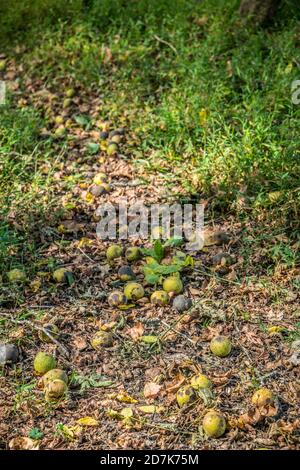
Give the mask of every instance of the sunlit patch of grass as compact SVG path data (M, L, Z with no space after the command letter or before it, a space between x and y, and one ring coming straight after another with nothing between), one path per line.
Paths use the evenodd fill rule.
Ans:
M38 250L35 233L37 220L41 221L46 218L54 204L51 187L51 169L55 160L50 140L40 140L40 130L43 124L43 120L35 110L30 107L18 109L10 100L6 106L1 108L0 123L0 194L1 201L0 214L0 266L2 274L12 268L19 267L38 256ZM51 164L49 172L42 171L45 164L49 165L49 161Z
M151 8L144 1L125 7L118 2L104 2L101 8L95 4L83 20L70 26L65 24L37 34L37 46L23 57L31 72L58 79L71 79L88 87L98 87L104 95L103 114L114 121L127 112L131 127L140 136L140 148L150 165L151 170L174 175L188 192L215 195L215 206L227 208L242 196L254 211L272 210L275 205L287 206L293 212L298 207L299 193L297 174L300 166L299 152L297 144L297 126L300 110L291 103L290 89L292 81L298 77L297 64L293 58L297 58L297 22L290 18L273 30L254 30L241 24L236 14L237 4L222 4L217 12L212 8L214 2L175 2L175 11L169 11L168 1L153 4ZM199 25L196 19L208 17ZM181 171L182 163L187 168L187 173ZM125 14L129 21L123 21Z

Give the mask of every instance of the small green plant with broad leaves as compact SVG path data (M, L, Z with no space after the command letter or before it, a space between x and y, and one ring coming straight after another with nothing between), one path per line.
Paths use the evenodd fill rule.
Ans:
M148 256L153 259L143 267L143 272L147 283L153 285L162 282L164 276L177 275L185 268L191 267L195 264L193 258L181 251L176 251L169 265L160 264L166 253L166 248L179 246L183 243L182 239L169 239L164 245L160 240L156 240L150 249L147 248L142 250L143 255Z
M77 389L77 393L82 394L84 394L87 390L92 388L109 387L113 385L113 381L107 379L105 376L97 374L92 374L88 376L86 376L80 375L75 372L74 372L71 378L71 385Z
M44 435L42 431L41 431L37 428L33 428L29 431L28 436L28 437L34 440L38 440L42 439Z

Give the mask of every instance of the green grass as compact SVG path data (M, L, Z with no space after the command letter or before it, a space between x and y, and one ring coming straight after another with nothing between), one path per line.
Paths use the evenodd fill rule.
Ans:
M42 166L52 161L54 157L50 141L41 141L39 137L39 131L42 127L43 120L36 111L30 108L18 109L9 101L7 105L1 107L0 122L0 196L1 200L0 215L0 270L19 267L26 263L26 258L32 259L38 256L38 248L36 244L35 227L37 223L41 224L48 218L52 208L51 173L45 174Z
M293 2L285 1L273 23L267 30L243 24L237 14L239 2L208 0L202 2L177 0L133 1L89 1L86 8L81 1L68 2L69 8L62 12L61 1L35 2L17 2L22 8L7 7L1 20L8 39L12 37L26 46L24 51L17 51L3 39L8 55L12 54L28 76L37 77L53 92L61 96L61 87L73 83L84 96L104 94L101 118L110 119L118 125L125 113L129 129L137 134L140 144L131 148L138 170L163 175L167 188L180 183L189 195L212 198L211 209L225 213L234 212L242 219L270 220L290 236L297 238L299 224L297 215L300 207L300 180L299 127L300 107L291 103L291 82L299 78L300 44L299 14L293 7ZM4 202L1 206L2 231L4 235L1 242L2 262L7 253L7 238L13 246L20 235L6 222L13 197L14 205L35 208L30 213L47 214L51 198L51 178L46 179L39 169L52 158L51 142L42 142L36 137L45 119L30 107L20 109L11 101L0 115L0 191ZM284 259L292 265L296 256L289 247L279 246L269 257ZM50 197L42 202L41 193Z

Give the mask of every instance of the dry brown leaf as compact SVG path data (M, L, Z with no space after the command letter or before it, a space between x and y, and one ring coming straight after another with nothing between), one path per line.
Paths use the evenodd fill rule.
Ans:
M147 379L148 380L153 381L153 379L154 379L162 374L162 369L156 366L157 367L154 367L150 368L145 371L145 376Z
M236 427L243 429L247 428L247 426L254 426L258 423L264 418L258 409L251 408L248 412L240 416L235 422Z
M9 441L9 448L12 450L38 450L39 446L38 442L35 441L30 438L26 437L15 437Z
M278 414L278 408L275 406L270 405L266 405L264 406L259 408L259 412L260 412L262 416L266 416L270 417L275 416Z
M229 382L231 375L232 377L232 373L233 372L229 371L224 374L216 376L212 379L213 382L215 386L220 386L225 384Z
M144 327L142 323L141 322L137 322L133 327L128 329L127 332L135 342L136 341L144 334Z
M144 394L145 398L152 399L156 399L159 394L161 390L162 386L154 382L149 382L145 384L144 389Z
M193 295L197 296L201 295L203 291L201 289L197 289L192 287L189 287L189 291L191 295Z
M282 421L280 421L277 423L278 427L282 432L291 433L300 428L300 419L296 419L294 422L290 423L286 423Z
M178 373L173 380L167 384L166 391L168 393L173 393L175 392L185 383L186 379L183 375L184 374Z
M24 337L25 331L24 332L24 327L20 327L10 333L9 336L10 339L19 339L23 337Z
M87 344L86 340L82 337L78 336L79 337L74 337L73 341L75 348L79 350L80 351L84 350L87 346Z

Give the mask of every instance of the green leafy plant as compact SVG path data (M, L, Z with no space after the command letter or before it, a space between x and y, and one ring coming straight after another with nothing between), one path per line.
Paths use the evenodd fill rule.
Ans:
M156 240L154 243L152 248L144 248L142 249L142 253L144 256L148 256L153 258L159 262L163 259L164 255L164 247L160 240Z
M84 376L74 373L72 377L71 378L71 383L75 386L79 388L78 393L82 394L87 390L91 388L110 387L113 383L113 381L107 380L105 376L97 374L92 374L89 376Z
M183 252L177 251L173 257L171 263L166 265L164 264L160 264L160 262L163 258L165 251L166 245L162 245L160 241L156 241L154 245L153 249L146 250L146 255L153 257L153 262L147 263L143 268L143 272L147 283L153 285L159 282L162 282L163 276L175 275L182 271L185 268L193 266L194 262L193 258L189 255L187 255Z
M165 254L166 248L170 247L176 247L182 245L184 241L183 240L182 238L170 238L164 243L162 243L160 239L156 240L153 244L153 247L149 248L143 248L141 253L145 256L149 256L153 258L157 261L159 262L164 258Z
M41 431L37 428L33 428L29 431L28 436L28 437L34 440L38 440L42 439L44 435L42 431Z

